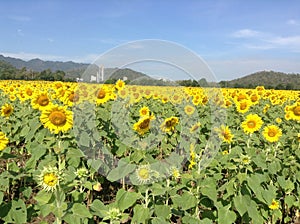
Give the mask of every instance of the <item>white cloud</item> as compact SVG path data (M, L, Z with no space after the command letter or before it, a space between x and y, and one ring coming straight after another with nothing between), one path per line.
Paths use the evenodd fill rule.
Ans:
M300 35L296 35L298 36L292 36L280 37L276 37L270 40L271 43L277 44L283 46L283 45L286 46L296 46L300 47Z
M232 36L236 38L244 38L257 37L261 35L262 34L261 32L250 29L240 29L242 30L238 30L232 33Z
M52 55L43 54L33 53L17 52L18 53L6 52L1 52L0 54L4 55L5 56L17 58L24 60L29 60L37 58L44 60L62 60L63 58L62 56Z
M291 19L286 22L288 25L299 25L299 22L297 20Z
M247 49L265 50L276 49L283 49L288 51L289 52L300 52L300 35L288 36L281 36L270 33L257 31L248 29L244 29L233 32L231 36L235 38L244 38L243 43L239 42L235 44L243 47ZM292 20L294 21L290 21L290 23L295 23L296 21Z

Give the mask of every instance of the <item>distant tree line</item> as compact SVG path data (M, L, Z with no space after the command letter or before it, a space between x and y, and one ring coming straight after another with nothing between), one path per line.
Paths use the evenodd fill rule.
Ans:
M66 78L66 76L65 72L60 70L54 71L52 71L49 69L44 70L40 72L29 70L28 69L24 67L20 69L15 68L15 67L8 63L3 61L0 61L0 79L3 80L36 80L55 81L53 80L60 81L73 81L70 79Z
M220 87L235 88L254 88L257 86L263 86L267 89L288 90L300 90L300 74L288 74L280 72L270 71L260 71L244 77L229 81L223 81L219 82Z

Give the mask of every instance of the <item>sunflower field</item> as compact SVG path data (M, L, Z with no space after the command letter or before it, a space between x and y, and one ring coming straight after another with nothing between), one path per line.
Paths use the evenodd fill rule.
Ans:
M251 89L228 89L170 86L159 87L126 85L120 79L113 85L63 82L25 81L0 81L0 109L0 223L84 223L152 223L156 224L173 223L201 224L218 223L222 224L241 223L300 223L300 91L268 90L261 86Z

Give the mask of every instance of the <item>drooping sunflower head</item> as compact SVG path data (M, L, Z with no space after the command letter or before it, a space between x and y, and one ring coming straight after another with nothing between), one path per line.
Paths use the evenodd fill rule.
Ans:
M50 166L48 167L44 167L44 168L40 173L38 176L38 185L42 187L45 191L55 191L59 185L62 178L62 176L58 170L57 167Z
M264 138L268 141L271 142L277 142L282 135L282 132L280 128L274 125L270 125L266 127L265 126L263 133Z
M243 121L241 125L245 133L254 133L254 132L259 130L261 127L263 123L262 119L256 114L248 114L245 121Z
M171 116L173 117L166 118L163 123L162 123L160 127L162 131L166 132L170 132L175 130L176 125L179 123L179 119L177 117Z
M52 132L56 134L60 132L66 132L73 127L73 115L72 111L67 110L64 106L53 105L44 109L41 114L40 119L43 124L45 128L47 128Z
M9 142L9 140L3 132L0 132L0 151L4 150Z
M201 123L199 122L197 122L197 123L193 125L190 129L190 133L195 133L197 130L198 132L201 126Z
M231 132L228 126L221 125L221 127L216 129L216 130L218 134L220 139L224 141L224 142L231 143L234 136Z
M144 135L145 133L149 131L150 127L150 123L152 119L153 120L156 118L152 115L150 116L144 116L140 118L138 122L137 122L133 125L133 129L140 135Z
M5 117L9 117L13 112L13 108L14 109L12 105L8 104L4 104L1 109L1 115Z

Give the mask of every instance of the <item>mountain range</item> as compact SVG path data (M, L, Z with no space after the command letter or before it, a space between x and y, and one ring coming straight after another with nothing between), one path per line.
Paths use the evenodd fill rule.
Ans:
M262 85L268 88L283 89L300 89L300 74L289 74L281 72L271 71L258 71L258 72L251 74L246 75L240 78L227 81L220 81L218 84L222 87L245 88L254 88L258 86ZM99 66L90 66L90 64L84 63L77 63L70 61L65 62L57 61L44 61L38 58L27 61L21 59L0 55L0 60L10 64L18 69L27 68L25 69L40 72L49 69L53 71L58 71L56 70L64 71L67 78L73 79L81 77L86 73L95 74L99 71ZM111 79L117 79L121 78L126 77L130 80L134 80L142 77L145 78L151 78L143 73L135 71L131 69L126 68L122 69L114 68L105 68L104 71L105 76L104 79L108 79L107 75ZM209 84L214 85L214 82Z

